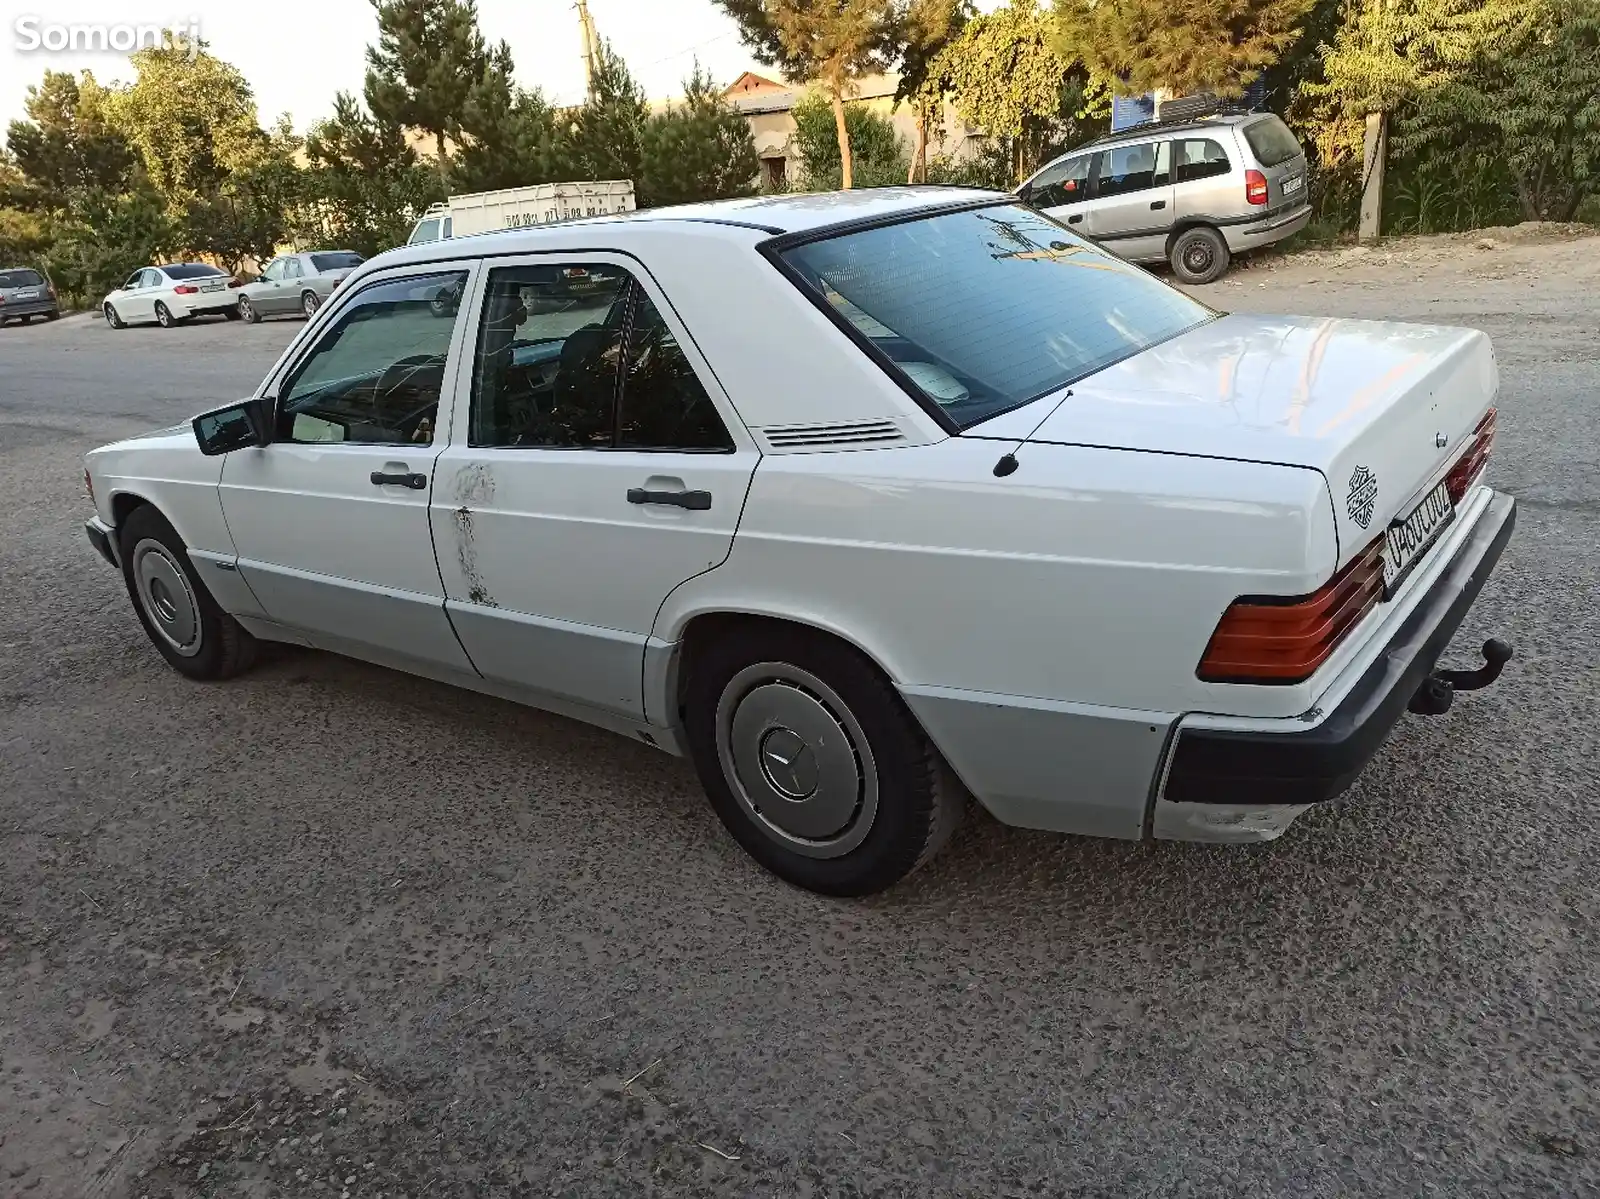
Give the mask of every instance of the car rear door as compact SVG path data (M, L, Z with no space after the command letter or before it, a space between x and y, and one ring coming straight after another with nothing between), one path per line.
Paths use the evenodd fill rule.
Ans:
M1134 262L1164 259L1167 238L1172 226L1171 145L1165 139L1111 147L1097 153L1091 169L1091 199L1086 208L1086 234L1111 252Z
M430 520L452 622L477 669L487 678L532 689L559 701L634 719L643 716L642 677L645 649L661 603L682 582L718 566L728 555L759 453L664 294L636 260L597 251L578 255L539 255L495 265L463 308L479 314L469 402L461 405L436 471Z
M1174 186L1172 204L1176 221L1195 219L1211 223L1225 223L1251 217L1257 213L1247 203L1242 163L1234 161L1240 152L1236 146L1229 152L1233 139L1219 130L1185 135L1174 139L1172 153Z
M468 284L475 266L432 264L374 274L312 327L313 333L268 380L265 394L275 395L273 443L227 455L219 489L240 572L271 620L297 631L322 648L398 665L419 662L471 675L472 669L450 626L427 519L434 463L443 444L438 416L450 406L465 340L462 321L453 310L435 315L429 302L441 288Z

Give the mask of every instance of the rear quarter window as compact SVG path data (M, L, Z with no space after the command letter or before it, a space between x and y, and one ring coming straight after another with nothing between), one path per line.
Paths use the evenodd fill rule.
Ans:
M1244 127L1243 134L1252 152L1260 164L1267 167L1275 166L1301 155L1302 149L1293 133L1279 117L1274 115Z

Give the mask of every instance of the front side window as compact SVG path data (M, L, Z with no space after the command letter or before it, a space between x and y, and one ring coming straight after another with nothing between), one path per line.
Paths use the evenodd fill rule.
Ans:
M1072 204L1086 199L1092 155L1081 155L1056 164L1040 174L1029 186L1025 201L1037 208L1052 208Z
M456 271L384 281L367 286L358 293L280 388L276 436L283 441L388 444L431 444L456 315L454 305L439 302L440 297L456 294L466 285L466 271Z
M646 293L625 269L611 264L568 264L507 267L491 272L476 360L469 444L479 447L541 447L574 449L731 450L733 442L677 340Z
M144 285L144 279L146 272L142 269L133 273L128 279L123 286L124 290L134 290L138 289Z
M284 277L285 259L274 259L267 267L263 273L262 278L266 281L279 281Z
M1177 143L1175 181L1180 183L1229 174L1232 164L1223 148L1215 139L1183 139Z
M1167 185L1170 177L1170 145L1166 142L1117 147L1105 150L1096 155L1095 197L1100 198L1128 194Z
M1213 310L1085 241L1045 215L1019 205L1003 204L960 210L802 243L782 253L787 265L913 393L957 428L965 428L1070 384L1215 317Z

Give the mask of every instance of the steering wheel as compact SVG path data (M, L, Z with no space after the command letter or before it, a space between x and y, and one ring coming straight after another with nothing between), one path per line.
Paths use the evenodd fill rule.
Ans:
M419 354L406 357L391 364L381 373L374 386L375 397L383 397L407 383L422 369L429 366L444 366L438 355Z

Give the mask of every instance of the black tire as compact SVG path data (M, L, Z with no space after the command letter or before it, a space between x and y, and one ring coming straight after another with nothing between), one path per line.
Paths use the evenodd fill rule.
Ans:
M103 314L109 327L116 330L121 330L127 328L126 324L111 304L106 304L103 310Z
M314 291L305 291L301 298L301 309L303 314L308 320L313 317L319 308L321 301Z
M1185 230L1174 239L1169 252L1169 260L1174 273L1180 281L1193 285L1208 284L1217 280L1228 270L1230 255L1226 242L1218 231L1208 226L1196 226Z
M177 323L170 311L164 303L157 301L154 307L154 315L159 326L166 329L173 328Z
M261 314L247 297L241 295L237 303L237 313L245 322L253 324L260 323L262 319Z
M32 314L28 314L20 317L21 323L25 326L30 325L32 320Z
M258 642L229 615L222 611L196 574L181 538L156 508L146 505L136 508L122 524L119 539L124 578L132 604L151 641L174 669L190 678L205 681L219 681L243 672L254 663ZM165 614L169 607L181 613L176 621Z
M236 321L241 319L241 313L237 307L223 309L223 315L227 321Z
M44 315L46 315L46 320L50 322L58 320L60 316L60 313L59 309L53 309Z
M718 636L692 664L686 688L686 731L691 754L714 809L737 842L766 869L796 886L829 896L860 896L884 890L929 861L951 837L965 808L966 795L886 677L860 652L825 635L797 629L749 623ZM756 797L765 797L771 817L763 813L740 775L759 768ZM811 734L796 733L784 720L787 714ZM800 827L813 824L818 835L806 840ZM775 781L774 769L783 771L789 784ZM770 749L776 737L785 741L785 748Z

